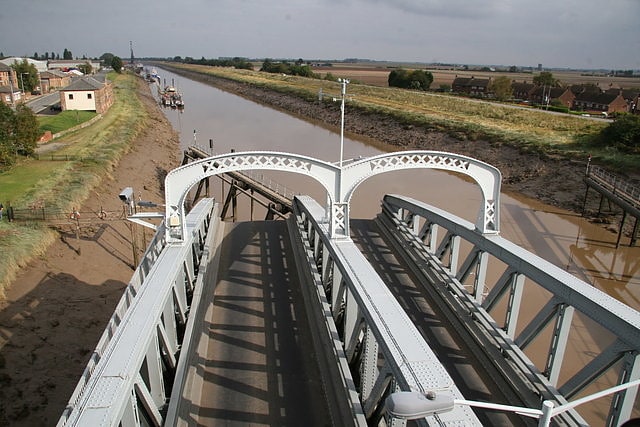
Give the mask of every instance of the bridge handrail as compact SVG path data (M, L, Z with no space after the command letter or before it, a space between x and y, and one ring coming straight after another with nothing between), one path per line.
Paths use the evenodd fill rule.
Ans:
M160 226L157 234L163 243L161 250L156 253L153 244L149 246L148 262L142 261L132 280L133 285L128 287L95 353L102 356L92 358L57 426L76 425L133 425L132 420L138 418L136 406L144 407L148 417L161 422L160 408L165 405L167 399L162 366L175 364L181 338L177 330L178 319L188 315L186 290L193 282L203 239L209 228L213 205L213 199L206 199L198 204L186 218L190 232L185 246L165 245L163 230ZM140 374L144 363L147 367L147 372Z
M295 192L284 185L278 182L256 170L246 170L237 172L238 173L245 175L258 182L265 187L282 196L285 198L292 200L296 195L301 194Z
M383 202L384 210L395 214L397 219L432 256L442 258L442 254L431 246L434 238L433 225L446 229L445 241L452 242L455 236L471 244L472 248L466 261L448 267L455 282L462 288L462 277L470 271L482 271L488 269L488 265L472 268L471 259L488 259L477 254L485 253L504 263L513 280L500 279L485 298L480 288L485 286L483 275L477 272L473 292L465 291L465 298L474 299L482 308L477 315L491 317L488 313L490 307L495 306L502 295L510 292L508 288L513 287L504 327L495 330L496 336L501 335L505 343L510 342L520 345L528 345L547 324L552 324L555 316L557 338L549 351L546 367L537 375L544 375L550 385L555 388L561 367L573 310L599 324L615 338L614 343L605 348L602 353L557 388L564 396L573 397L602 375L617 361L623 362L618 381L622 383L638 379L640 372L640 312L617 300L540 257L497 235L486 236L476 232L472 223L428 204L404 196L386 195ZM519 275L553 294L550 300L521 330L516 337L516 326L522 294L522 290L517 291L518 296L513 289L524 286L525 280L516 280ZM638 388L626 391L623 399L613 399L610 416L614 417L629 416ZM420 217L426 222L421 227L414 222ZM534 364L530 362L522 364L533 368ZM426 238L432 239L431 243L424 242ZM516 347L516 356L520 353L525 357Z
M106 349L114 334L116 329L121 322L136 296L140 287L149 271L159 256L166 244L165 234L163 230L164 221L158 228L158 229L152 238L142 258L117 305L87 364L76 387L69 400L65 413L75 406L89 381L96 366L99 361L105 353Z
M590 165L587 171L587 177L590 177L611 190L615 194L620 196L636 206L640 206L640 187L636 186L601 167Z
M422 391L433 390L448 390L461 399L462 395L443 366L375 270L352 241L331 239L324 209L314 200L306 196L294 198L294 211L301 233L306 236L306 244L311 246L312 253L323 257L314 261L325 266L333 263L334 275L338 273L344 288L342 302L336 300L339 289L333 289L330 313L336 314L344 303L345 329L342 338L345 353L353 353L354 342L363 332L366 337L371 332L376 343L371 344L364 337L362 347L372 350L376 354L361 357L374 365L367 368L361 381L368 384L360 392L365 412L369 417L370 408L384 403L376 402L377 398L383 399L385 376L391 375L397 388ZM464 425L481 425L474 412L464 407L457 407L453 412L439 415L441 420L447 422L460 422ZM375 365L380 358L384 359L386 366L377 372ZM316 245L323 245L321 250ZM379 358L378 351L383 355Z

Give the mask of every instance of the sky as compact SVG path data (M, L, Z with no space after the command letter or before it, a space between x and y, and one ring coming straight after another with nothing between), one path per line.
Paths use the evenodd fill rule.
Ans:
M301 58L305 60L358 58L383 61L528 66L551 68L605 69L640 69L640 0L202 0L112 0L99 2L70 0L0 0L0 51L6 56L42 55L45 51L60 54L67 48L76 57L98 57L107 52L129 59L131 41L135 57L190 57L197 58L242 57L260 59Z

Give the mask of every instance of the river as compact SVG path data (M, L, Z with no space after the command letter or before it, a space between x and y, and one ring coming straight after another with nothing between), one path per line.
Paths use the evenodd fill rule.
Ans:
M338 162L340 158L340 140L339 129L330 129L323 125L301 119L164 70L159 70L162 85L173 84L183 95L186 105L185 110L165 109L165 114L179 133L182 148L197 145L208 150L212 141L213 153L221 154L231 151L265 150L288 152L311 156L327 161ZM559 209L520 195L502 192L500 228L502 236L566 270L635 309L640 309L640 247L628 247L629 239L623 236L620 247L616 248L617 224L610 229L590 223L578 214ZM406 195L444 209L474 223L481 197L479 189L475 184L452 173L430 170L410 170L387 173L373 177L359 186L351 202L351 217L356 218L372 218L378 213L383 195L389 193ZM324 190L315 182L297 174L273 173L269 176L297 194L307 194L320 201L326 200ZM343 159L372 156L383 153L384 146L346 134L343 146ZM345 121L349 120L348 102L345 109Z

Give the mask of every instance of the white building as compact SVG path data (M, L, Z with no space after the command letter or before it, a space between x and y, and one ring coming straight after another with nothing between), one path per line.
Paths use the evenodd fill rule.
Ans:
M25 58L28 63L34 65L38 73L42 72L47 71L47 61L36 60L29 58L14 57L5 58L0 60L0 62L6 65L11 66L16 62L21 63Z
M61 105L63 110L76 110L95 111L100 114L105 113L114 102L112 86L108 81L102 82L93 77L85 76L75 80L69 85L60 90L60 95Z

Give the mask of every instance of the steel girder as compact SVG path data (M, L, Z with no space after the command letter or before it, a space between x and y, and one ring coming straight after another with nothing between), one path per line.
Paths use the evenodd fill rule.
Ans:
M319 277L325 281L319 285L326 297L321 301L331 305L324 312L325 319L337 332L339 339L335 352L344 353L354 377L359 379L356 385L364 413L369 423L377 424L377 417L385 417L384 400L390 393L398 390L433 391L448 391L462 399L461 394L452 379L384 283L351 240L337 240L330 237L326 225L321 222L325 212L312 198L298 196L294 201L294 214L300 240L295 244L308 246L307 252L314 257L309 260L313 268L322 267ZM482 425L468 406L456 406L453 411L426 418L423 422L428 425ZM403 425L397 420L386 419L394 425ZM328 352L326 348L316 351Z
M405 235L408 240L418 242L415 247L422 246L423 253L433 255L434 261L440 263L450 276L448 290L455 293L460 301L466 301L466 309L474 310L477 318L484 318L491 332L486 335L496 337L496 342L513 361L520 359L522 369L535 369L530 373L548 383L550 393L557 389L562 402L579 394L598 379L615 367L619 368L618 380L620 384L637 379L640 373L640 313L635 310L558 267L497 235L480 235L471 223L428 204L405 197L386 195L383 202L383 215L390 218L397 228L394 232ZM591 361L559 384L559 380L572 330L579 317L591 319L607 331L613 342ZM523 322L519 315L524 289L539 286L553 295L527 323L519 327L520 333L516 335L516 322ZM616 425L630 417L638 387L618 393L612 401L607 425ZM506 269L494 284L485 284L485 274L476 275L472 292L466 291L461 281L475 263L486 263L481 269L486 272L493 262ZM524 354L523 349L534 341L548 339L549 351L543 365L537 368ZM460 266L450 265L450 260L463 257L448 252L455 237L466 242L467 256ZM504 324L499 327L488 313L506 296L506 316ZM486 299L476 290L486 285L489 289ZM439 229L445 229L445 237L440 242L437 235ZM550 338L542 333L547 329L551 331ZM415 225L416 217L420 218L421 227ZM480 258L479 253L489 255Z
M166 380L172 379L177 363L177 355L183 339L178 330L183 326L189 312L189 301L198 270L204 242L214 216L214 204L212 199L203 199L186 218L188 237L184 245L166 245L158 252L154 249L149 252L149 263L143 262L134 275L130 285L112 319L119 319L116 326L108 328L95 353L100 355L84 374L57 426L119 426L162 425L164 421L162 415L168 400ZM164 232L158 232L158 240L164 237ZM157 248L159 244L152 243L149 248Z
M423 168L446 170L464 174L474 179L480 187L483 198L476 221L476 227L480 232L491 234L499 232L499 205L501 177L499 170L492 166L471 158L451 153L430 151L410 151L384 154L351 162L341 167L334 164L310 157L295 154L264 151L230 153L198 160L173 170L165 177L165 221L167 240L172 243L182 243L185 238L186 226L183 220L185 216L184 202L189 189L205 178L218 174L237 171L254 170L268 170L287 171L301 174L314 178L327 190L327 207L330 236L336 239L349 239L349 203L354 192L361 183L374 175L396 170Z

